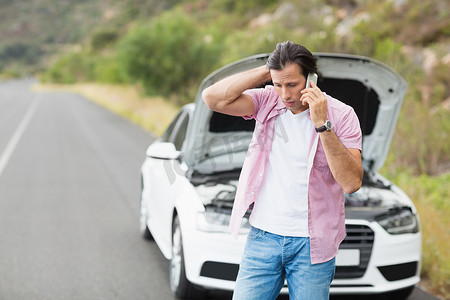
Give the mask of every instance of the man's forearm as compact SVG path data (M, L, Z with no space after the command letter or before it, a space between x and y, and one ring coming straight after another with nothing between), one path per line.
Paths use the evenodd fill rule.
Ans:
M235 101L245 90L256 87L266 82L271 80L270 73L265 66L263 66L233 75L223 79L204 90L202 95L203 99L210 108L221 107L225 106Z
M355 149L350 150L345 147L336 135L334 131L327 131L320 133L320 139L326 155L329 166L335 180L339 183L346 193L354 193L360 188L362 180L363 172L359 151Z

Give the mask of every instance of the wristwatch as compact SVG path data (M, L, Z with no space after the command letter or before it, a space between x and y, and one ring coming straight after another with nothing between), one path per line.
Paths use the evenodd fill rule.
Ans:
M321 132L328 131L332 130L332 125L331 121L327 120L326 120L325 124L317 128L315 128L316 132L320 133Z

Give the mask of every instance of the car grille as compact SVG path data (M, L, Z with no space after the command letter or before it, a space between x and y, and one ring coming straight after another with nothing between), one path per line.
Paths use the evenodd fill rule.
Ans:
M346 279L359 278L363 276L365 272L368 265L371 254L374 241L374 233L371 228L365 225L355 225L347 224L346 227L347 236L341 244L339 248L342 249L358 249L360 252L360 264L357 266L336 266L335 279Z

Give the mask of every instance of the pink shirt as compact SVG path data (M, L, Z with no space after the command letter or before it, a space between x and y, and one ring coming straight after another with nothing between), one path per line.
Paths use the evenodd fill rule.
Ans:
M310 239L311 259L313 264L325 262L336 256L340 244L346 235L345 226L344 196L342 188L335 180L329 168L323 148L319 140L321 136L314 131L309 152L308 165L308 223ZM274 134L276 116L282 113L286 108L273 86L267 86L263 89L254 89L244 92L250 95L254 103L254 115L243 117L249 119L254 118L256 123L253 135L241 173L229 227L232 234L237 238L242 218L250 206L255 200L263 179L266 164L268 160ZM325 94L327 101L327 117L332 122L334 131L346 148L353 148L361 150L361 144L362 136L358 118L353 108Z

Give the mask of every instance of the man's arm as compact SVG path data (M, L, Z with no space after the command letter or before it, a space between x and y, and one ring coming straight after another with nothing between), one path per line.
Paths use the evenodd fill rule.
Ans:
M346 148L338 138L333 130L320 133L320 139L331 171L334 178L341 186L346 193L350 194L355 192L361 187L363 174L361 155L359 149ZM311 120L316 128L322 126L325 122L327 118L327 102L325 97L318 87L312 82L311 87L302 91L302 98L303 103L308 103L310 108Z
M333 130L320 133L320 138L327 160L329 166L334 178L341 186L346 193L350 194L356 192L361 187L363 174L361 155L359 149L345 148Z
M205 89L202 93L203 100L210 109L225 114L237 116L248 116L254 114L254 107L252 99L247 95L243 94L244 91L258 86L266 82L271 80L270 73L265 66L262 66L257 68L253 69L227 77Z

